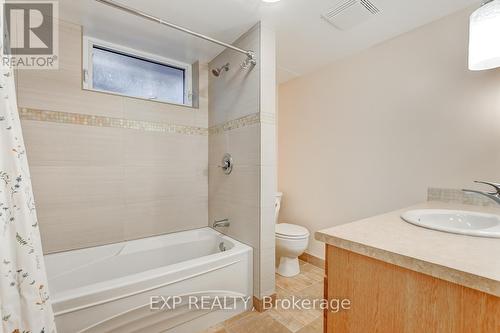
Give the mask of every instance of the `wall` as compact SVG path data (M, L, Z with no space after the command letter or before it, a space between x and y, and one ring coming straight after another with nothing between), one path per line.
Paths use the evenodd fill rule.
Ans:
M80 26L60 21L60 70L22 70L17 72L17 91L27 149L45 253L80 248L206 226L208 206L208 88L207 65L200 66L199 110L185 107L82 90L81 86L82 30Z
M475 179L497 180L500 172L500 71L471 72L467 70L468 22L472 8L454 14L300 78L282 85L279 91L279 189L285 193L280 221L301 224L314 231L425 201L428 187L455 188L472 187ZM319 257L324 257L322 244L312 240L308 252Z
M219 230L253 247L254 251L254 295L260 297L274 293L274 195L276 188L275 125L275 40L274 33L258 24L234 43L241 48L253 50L257 55L257 64L254 68L245 70L239 66L246 57L231 50L225 50L209 64L209 68L217 68L229 62L232 69L217 78L211 75L209 81L209 222L229 218L231 224L229 228ZM226 176L219 167L224 153L232 154L235 165L232 174Z

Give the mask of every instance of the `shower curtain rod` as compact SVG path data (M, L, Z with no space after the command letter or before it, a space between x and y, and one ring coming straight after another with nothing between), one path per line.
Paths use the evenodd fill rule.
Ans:
M256 57L254 52L250 50L245 50L224 42L215 39L180 26L168 22L156 17L135 9L116 2L111 0L94 0L96 1L109 6L143 18L166 26L174 29L211 42L230 49L243 54L247 55L247 61L253 65L257 64L256 63Z

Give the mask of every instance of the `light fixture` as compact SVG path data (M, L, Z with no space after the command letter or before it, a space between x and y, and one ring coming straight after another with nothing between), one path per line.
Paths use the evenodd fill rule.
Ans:
M262 2L269 3L275 3L280 1L282 0L262 0Z
M470 18L469 53L469 70L485 70L500 67L500 0L488 0L483 2L482 6L473 13Z

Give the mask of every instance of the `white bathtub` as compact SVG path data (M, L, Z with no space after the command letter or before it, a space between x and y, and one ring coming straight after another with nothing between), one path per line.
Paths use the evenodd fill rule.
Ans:
M198 310L188 309L187 305L179 306L174 310L150 310L151 298L184 295L202 293L220 297L226 293L251 297L252 293L252 251L250 247L208 228L194 230L85 249L53 254L45 256L52 302L59 333L94 332L124 332L184 332L195 333L247 309L253 305L239 300L233 310ZM221 251L219 247L222 241L227 250Z

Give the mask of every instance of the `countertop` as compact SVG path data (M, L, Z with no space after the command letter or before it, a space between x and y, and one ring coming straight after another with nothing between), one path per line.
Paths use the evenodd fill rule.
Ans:
M404 222L400 217L403 212L414 209L447 209L473 211L496 214L500 215L500 209L495 207L484 207L432 201L369 218L319 231L315 233L315 238L325 243L347 250L428 275L500 297L500 239L486 238L458 235L427 229Z

